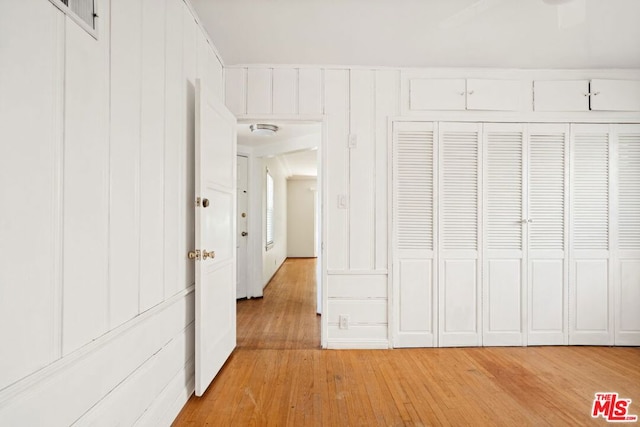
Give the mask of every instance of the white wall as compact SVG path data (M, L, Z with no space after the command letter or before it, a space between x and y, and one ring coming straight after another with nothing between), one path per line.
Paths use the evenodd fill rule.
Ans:
M287 202L288 206L287 223L288 230L287 235L288 240L287 251L288 257L316 257L316 228L315 230L316 210L317 178L302 178L290 177L287 182Z
M0 195L3 207L0 211L0 339L5 343L0 360L0 425L139 424L156 425L171 422L193 389L193 266L184 255L193 245L193 180L194 96L195 78L202 77L216 97L222 98L222 65L183 0L102 0L98 4L98 40L94 39L48 1L27 0L0 4L0 141Z
M389 119L400 115L433 120L455 120L498 121L516 117L523 121L563 120L570 121L593 120L592 113L537 113L533 111L532 89L534 80L572 80L606 78L640 80L640 70L511 70L489 69L419 69L329 68L307 66L234 66L225 69L225 103L241 119L256 116L265 118L285 116L302 120L324 116L326 123L326 135L322 146L325 178L323 182L324 225L326 238L324 242L324 262L326 306L323 318L323 344L329 347L387 347L389 343L388 315L390 308L388 245L389 221ZM522 89L517 112L442 112L410 111L410 82L411 78L488 79L518 80ZM602 120L633 119L638 113L594 113ZM350 329L338 329L338 317L342 313L350 316ZM290 107L284 110L278 107L285 104ZM340 206L339 199L347 202Z
M285 260L287 255L287 178L285 170L283 166L277 158L273 157L269 158L263 158L260 170L262 194L262 245L263 269L262 282L263 289ZM274 244L268 251L266 247L266 171L267 167L274 181Z

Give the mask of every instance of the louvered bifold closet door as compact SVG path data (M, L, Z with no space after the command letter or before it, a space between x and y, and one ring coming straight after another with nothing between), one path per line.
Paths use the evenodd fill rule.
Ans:
M526 219L525 215L524 176L525 124L484 124L483 142L484 146L484 200L483 303L483 342L485 346L498 345L503 346L524 344L524 287L525 273L524 256Z
M615 344L640 346L640 125L616 125L615 132L617 143L617 175L618 179L617 204L618 208L617 217L617 262L615 279L616 283L615 314Z
M411 122L395 122L393 126L393 172L392 176L393 198L393 278L395 323L393 341L394 347L430 347L436 345L435 335L436 327L435 309L436 291L434 284L436 272L434 243L436 239L435 217L436 191L436 136L433 123Z
M473 123L439 123L439 193L439 249L438 253L439 263L438 289L439 299L439 346L477 346L482 344L481 336L480 289L480 239L481 189L481 159L480 142L482 125Z
M610 161L613 148L611 129L611 125L587 124L576 124L571 126L571 165L570 188L571 199L570 210L570 246L569 285L569 343L581 345L613 345L613 294L610 243L611 217L611 186Z
M528 238L527 271L528 275L527 314L528 322L527 345L562 345L568 343L568 251L568 247L569 173L569 124L531 124L528 128L528 212L527 219Z

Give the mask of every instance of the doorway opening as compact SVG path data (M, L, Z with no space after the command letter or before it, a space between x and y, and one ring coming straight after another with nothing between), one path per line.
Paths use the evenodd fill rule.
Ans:
M256 120L241 120L238 124L238 167L237 256L238 298L250 299L263 297L266 286L288 259L314 259L316 290L316 314L322 314L323 229L322 162L324 123L321 118L316 121ZM276 126L278 131L271 136L259 135L251 131L251 125L266 124Z

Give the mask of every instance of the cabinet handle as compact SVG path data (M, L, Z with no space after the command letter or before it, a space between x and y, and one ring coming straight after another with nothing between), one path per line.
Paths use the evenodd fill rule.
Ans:
M596 96L600 94L599 90L598 92L593 93L594 96Z
M469 95L473 95L474 94L474 90L472 90L468 92Z
M460 96L464 96L466 92L460 92L459 94Z

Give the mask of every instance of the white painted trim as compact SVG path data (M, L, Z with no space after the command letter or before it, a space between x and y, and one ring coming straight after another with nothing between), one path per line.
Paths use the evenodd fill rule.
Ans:
M390 270L383 269L385 270L380 270L327 270L327 275L356 275L360 276L373 275L388 275Z
M418 115L392 117L391 120L399 122L472 122L483 123L488 122L511 123L622 123L636 123L640 122L640 112L569 112L496 112L462 111L455 112L451 111L428 111L423 112Z
M341 340L335 339L327 342L326 349L338 350L341 349L388 349L392 348L388 340Z
M188 288L177 293L173 296L162 303L141 314L120 326L106 333L100 337L60 359L8 386L0 391L0 405L28 390L35 385L43 381L75 363L89 354L107 345L112 341L151 318L171 307L174 304L184 300L187 295L194 292L195 286L193 285Z

